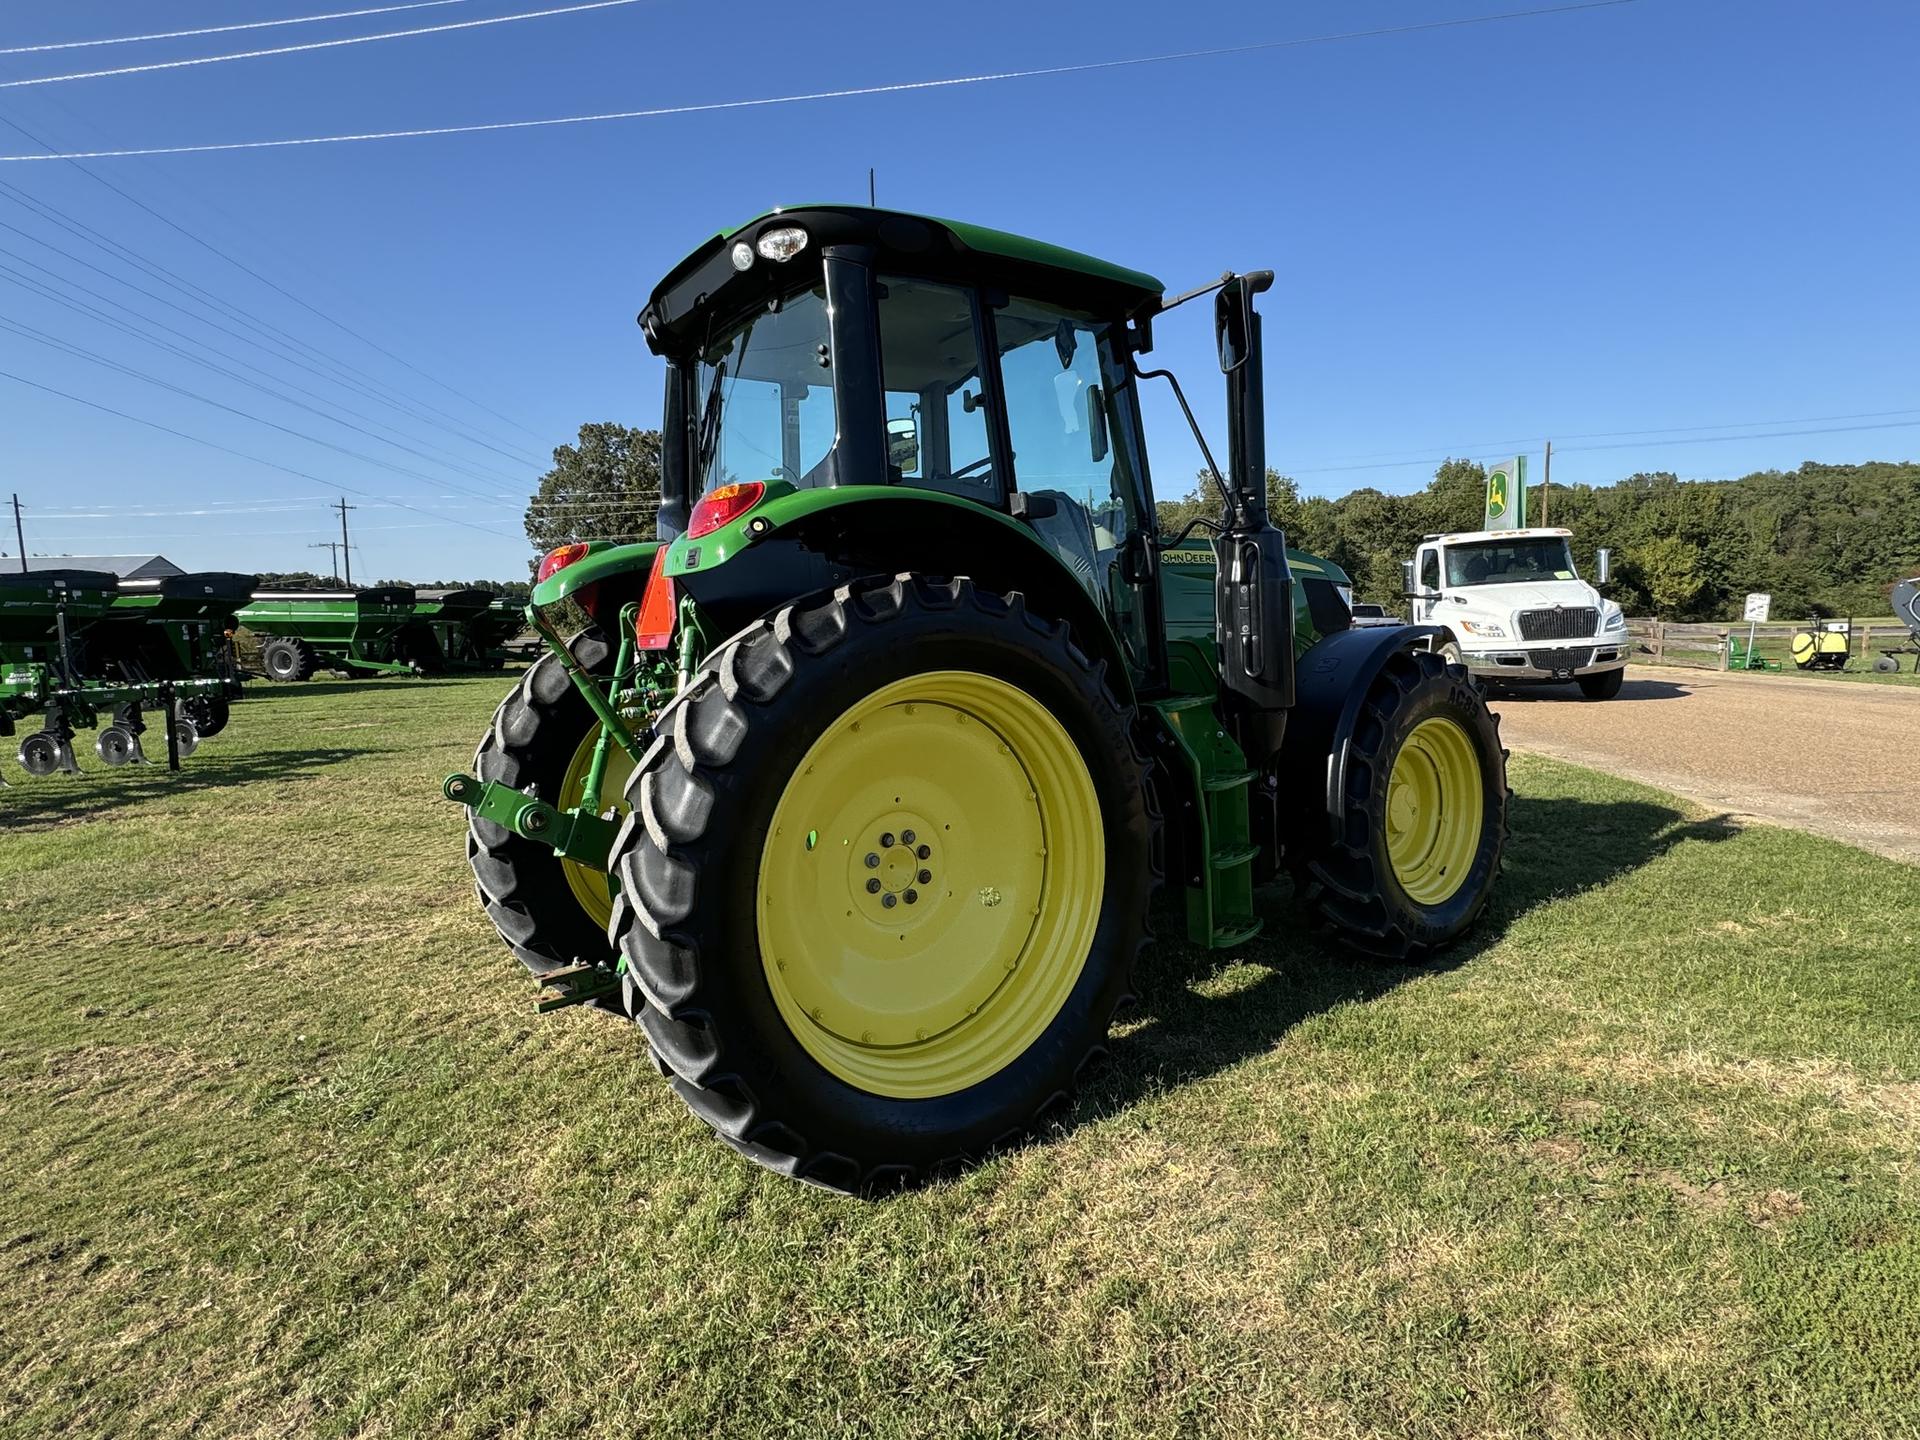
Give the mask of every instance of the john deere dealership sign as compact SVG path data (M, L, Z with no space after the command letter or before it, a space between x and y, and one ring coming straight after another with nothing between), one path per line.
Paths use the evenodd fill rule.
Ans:
M1526 524L1525 511L1526 491L1524 455L1511 460L1498 462L1490 466L1488 473L1484 530L1494 530L1524 528Z

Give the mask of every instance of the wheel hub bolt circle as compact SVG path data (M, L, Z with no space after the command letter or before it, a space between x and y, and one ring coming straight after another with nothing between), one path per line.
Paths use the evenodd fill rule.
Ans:
M917 902L918 896L915 890L910 888L905 891L903 897L906 903L910 905Z
M892 832L883 832L879 838L879 845L882 850L892 848L895 842Z
M897 897L891 893L887 893L882 896L882 904L884 908L893 908L897 902Z
M913 846L916 839L916 833L910 829L902 831L899 838L901 845Z
M868 868L873 869L878 868L880 861L879 855L875 853L870 852L865 855L865 864Z
M866 888L869 893L878 893L881 889L881 881L876 877L867 879Z
M931 851L929 846L925 844L921 844L917 848L915 852L917 858L921 860L926 860L930 858Z
M922 869L918 872L917 879L918 883L922 884L926 884L930 883L932 878L930 870Z

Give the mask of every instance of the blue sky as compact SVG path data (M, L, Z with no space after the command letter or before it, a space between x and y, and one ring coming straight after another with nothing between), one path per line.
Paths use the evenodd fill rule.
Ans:
M324 568L336 486L355 489L356 577L428 579L522 574L521 506L549 451L586 420L658 421L660 376L632 321L652 282L697 241L780 202L862 199L874 165L882 203L998 225L1103 254L1187 289L1229 268L1274 268L1267 320L1270 459L1315 493L1418 488L1441 456L1555 447L1555 480L1605 482L1640 469L1719 477L1808 459L1908 458L1920 448L1920 175L1920 8L1908 1L1642 0L1615 8L1058 77L539 131L89 163L92 171L313 307L307 310L66 164L0 164L0 264L138 324L133 309L243 360L218 362L327 412L305 412L32 293L0 272L0 317L259 417L243 417L2 330L0 370L313 476L301 479L0 378L0 495L20 491L34 553L158 550L193 568ZM185 144L528 118L817 91L1300 37L1527 8L1523 0L1191 0L1185 4L784 5L649 0L620 8L298 55L0 91L0 115L65 150ZM178 41L0 57L0 81L518 13L557 0L469 0L400 14ZM185 0L165 6L0 4L6 47L356 8L377 0ZM1162 322L1156 359L1180 371L1217 443L1221 408L1203 306ZM1169 402L1151 395L1147 422L1158 490L1188 489L1198 456ZM110 255L27 207L24 198L125 248ZM380 459L408 475L268 427L263 419ZM0 123L0 154L37 148Z

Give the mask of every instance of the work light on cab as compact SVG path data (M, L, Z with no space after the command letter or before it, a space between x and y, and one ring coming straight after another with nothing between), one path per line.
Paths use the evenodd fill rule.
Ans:
M708 493L692 508L686 533L688 539L697 539L709 534L734 520L757 505L765 495L766 487L762 481L747 481L723 485Z
M543 582L556 573L576 563L587 556L591 547L585 542L576 542L557 547L548 553L542 560L538 568L536 583Z

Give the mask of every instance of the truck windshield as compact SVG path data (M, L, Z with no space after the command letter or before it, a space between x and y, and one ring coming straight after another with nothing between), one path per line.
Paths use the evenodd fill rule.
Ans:
M1446 551L1447 584L1454 587L1576 579L1566 538L1562 537L1536 537L1448 545Z
M737 481L783 479L802 487L822 483L836 430L825 291L817 289L790 298L777 309L761 313L704 352L694 373L693 487L696 494Z

